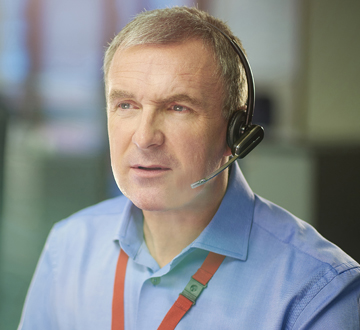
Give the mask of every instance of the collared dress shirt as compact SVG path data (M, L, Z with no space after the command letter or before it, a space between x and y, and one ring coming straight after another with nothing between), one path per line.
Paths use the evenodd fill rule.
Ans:
M225 255L225 259L194 305L177 326L177 330L241 329L246 330L298 329L359 330L360 267L356 262L334 245L320 236L310 225L298 219L283 209L255 195L248 186L238 166L234 165L231 171L228 188L221 204L213 219L196 240L188 246L166 266L161 269L149 253L143 238L143 221L142 212L123 196L107 201L86 209L56 224L50 233L40 259L27 296L19 329L24 330L110 330L114 278L120 247L129 255L125 281L125 330L155 330L192 276L201 265L209 251Z

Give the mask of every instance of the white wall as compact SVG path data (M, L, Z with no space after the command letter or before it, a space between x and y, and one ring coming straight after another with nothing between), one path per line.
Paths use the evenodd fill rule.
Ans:
M360 143L360 39L359 35L360 27L360 1L352 0L317 0L315 1L307 1L307 14L305 22L307 26L306 43L307 55L304 62L306 68L303 82L304 86L304 108L308 111L304 114L306 119L303 129L308 139L317 143Z
M284 140L292 139L297 137L296 127L294 123L295 99L294 94L296 87L299 64L298 50L300 39L300 21L298 0L225 0L221 1L211 0L209 12L228 23L233 32L240 38L247 53L253 71L257 94L264 93L273 97L275 108L275 117L274 128L271 135Z

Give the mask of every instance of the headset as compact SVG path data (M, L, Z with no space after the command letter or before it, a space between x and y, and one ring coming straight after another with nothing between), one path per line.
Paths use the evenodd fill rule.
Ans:
M261 142L264 136L264 131L263 126L251 124L255 106L255 86L252 71L249 63L244 53L234 39L230 38L227 34L212 24L207 22L212 27L218 31L228 40L239 57L245 71L248 87L248 92L247 107L246 111L235 111L229 120L227 130L227 134L226 138L228 146L231 148L232 156L230 160L216 171L211 174L207 177L200 180L192 184L191 187L195 188L207 182L219 174L232 164L235 160L243 158Z

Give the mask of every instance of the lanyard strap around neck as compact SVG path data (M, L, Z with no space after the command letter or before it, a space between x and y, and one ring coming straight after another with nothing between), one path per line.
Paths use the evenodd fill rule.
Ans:
M128 260L128 255L124 251L120 249L120 252L117 264L115 276L114 287L113 299L112 304L112 321L111 330L124 330L124 289L126 269L127 264Z
M210 252L198 270L193 276L183 291L170 309L161 323L158 330L173 330L188 310L194 305L196 300L214 274L217 270L224 259L225 256ZM128 257L124 251L120 250L115 276L114 289L112 308L112 330L124 330L124 289L126 269Z

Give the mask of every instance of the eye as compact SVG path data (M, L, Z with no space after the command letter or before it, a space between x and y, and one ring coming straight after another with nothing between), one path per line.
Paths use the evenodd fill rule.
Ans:
M118 110L122 111L126 110L130 110L139 109L137 105L132 102L126 101L121 102L117 103L116 108Z
M128 109L132 108L131 107L131 104L129 103L121 103L117 106L120 108L125 110Z
M182 112L189 111L190 109L184 106L180 105L176 105L178 104L174 105L170 108L173 108L171 109L177 112Z

